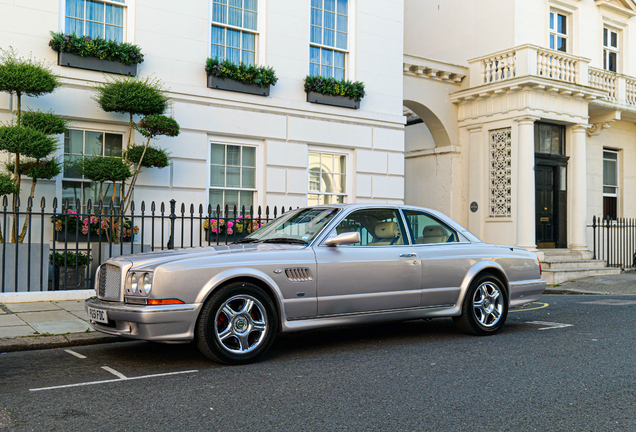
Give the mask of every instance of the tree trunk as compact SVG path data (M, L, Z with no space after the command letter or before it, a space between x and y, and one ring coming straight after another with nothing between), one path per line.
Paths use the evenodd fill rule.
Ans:
M141 170L142 163L146 152L149 145L150 141L153 137L151 134L148 138L141 156L136 169L134 172L128 192L123 202L122 203L122 207L125 202L125 206L124 215L129 207L130 203L129 199L130 199L136 183L136 181Z
M16 151L15 155L14 170L14 180L17 188L17 192L14 196L13 204L14 212L11 240L15 243L18 229L19 218L18 209L18 199L20 194L21 186L21 176L19 173L20 153ZM17 125L20 126L21 116L21 93L16 91L17 103Z
M28 206L27 209L27 213L26 218L24 222L22 230L18 239L18 243L23 243L24 238L27 232L28 227L30 223L30 221L32 206ZM32 205L34 194L35 188L37 183L37 179L35 178L33 179L32 180L32 185L30 193L31 203Z

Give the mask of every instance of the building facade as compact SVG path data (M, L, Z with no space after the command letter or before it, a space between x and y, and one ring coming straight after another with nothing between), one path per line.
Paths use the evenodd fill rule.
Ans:
M179 137L160 139L156 144L172 153L169 168L144 170L137 183L134 200L165 202L173 198L185 203L238 206L304 206L308 204L364 201L402 203L404 199L404 121L400 98L402 90L403 2L399 0L194 0L183 2L168 0L15 0L0 4L0 48L13 47L20 55L45 60L65 85L51 95L24 99L26 109L52 110L70 120L70 131L60 139L59 159L70 160L92 156L120 155L127 138L127 116L103 112L93 99L93 87L109 78L104 73L58 65L58 55L48 45L52 31L104 37L137 44L145 56L138 75L162 80L173 101L169 114L182 126ZM207 57L217 57L274 68L279 79L268 97L207 88L205 65ZM308 103L302 80L310 73L364 82L367 94L358 110ZM35 197L80 199L84 203L99 196L95 186L68 169L56 181L40 182ZM10 121L17 105L7 94L0 94L0 121Z
M450 214L483 239L495 243L521 246L540 252L564 247L591 258L592 231L589 227L594 216L612 220L636 217L636 178L631 167L636 164L636 34L636 4L630 0L450 0L442 2L405 1L404 111L410 116L406 131L406 202L435 208Z

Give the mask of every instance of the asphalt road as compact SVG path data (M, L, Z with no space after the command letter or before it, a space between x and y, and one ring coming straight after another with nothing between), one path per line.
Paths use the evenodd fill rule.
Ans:
M72 348L72 353L61 349L0 354L0 429L48 431L77 430L105 431L174 430L263 431L347 430L558 431L636 431L636 296L564 296L552 295L526 309L511 312L503 332L493 337L466 336L456 332L450 318L316 331L280 336L263 362L246 366L225 367L209 362L191 345L157 345L141 341ZM85 383L89 385L51 388Z

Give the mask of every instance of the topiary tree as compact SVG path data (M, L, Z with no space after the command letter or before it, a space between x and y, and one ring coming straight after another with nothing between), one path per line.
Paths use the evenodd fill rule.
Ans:
M180 131L179 124L173 119L164 115L155 114L146 117L142 119L135 125L135 129L139 131L146 139L145 145L131 145L126 152L125 158L137 167L133 169L133 175L129 189L123 201L125 205L124 213L129 207L131 196L142 167L149 168L156 167L161 168L168 166L169 162L168 154L165 150L158 148L150 147L151 140L161 136L167 136L174 137L179 135Z
M77 167L79 171L84 177L100 184L100 200L103 200L103 184L108 181L113 183L113 192L111 200L114 202L117 182L123 182L130 178L132 175L128 164L119 157L88 157L77 163Z
M24 124L22 113L22 96L38 97L52 92L61 85L59 79L43 63L32 58L20 58L13 49L0 50L0 90L16 96L17 106L15 122L0 126L0 150L11 154L13 160L14 204L14 211L17 211L17 199L21 190L21 176L27 172L20 169L21 157L25 157L38 161L48 157L57 149L57 140L46 130L54 130L59 123L52 119L53 113L45 118L36 114L31 117L27 116L27 123ZM17 241L18 217L17 213L14 217L11 241ZM54 122L48 128L41 124L42 128L33 127L33 121L46 123L48 121Z
M95 87L97 94L94 99L104 111L120 113L129 115L129 125L127 145L124 151L124 161L128 161L127 157L128 151L133 144L132 138L135 125L134 120L135 115L149 116L156 114L162 114L167 110L170 100L160 80L148 77L144 78L124 76L110 79L106 82ZM125 197L125 182L121 184L121 196Z

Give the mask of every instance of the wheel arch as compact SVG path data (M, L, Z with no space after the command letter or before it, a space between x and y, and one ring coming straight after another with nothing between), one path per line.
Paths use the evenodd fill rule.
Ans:
M279 317L278 324L280 329L285 318L281 291L273 280L266 275L253 269L247 268L234 269L223 272L217 275L208 282L198 295L197 299L197 303L205 303L210 296L215 292L230 284L240 282L250 283L262 289L271 299L275 307Z
M458 299L457 305L462 305L466 294L471 284L476 278L485 274L489 274L496 277L502 281L508 300L508 304L510 301L510 292L509 281L502 267L494 261L488 260L484 260L473 265L466 274L460 287L460 295Z

